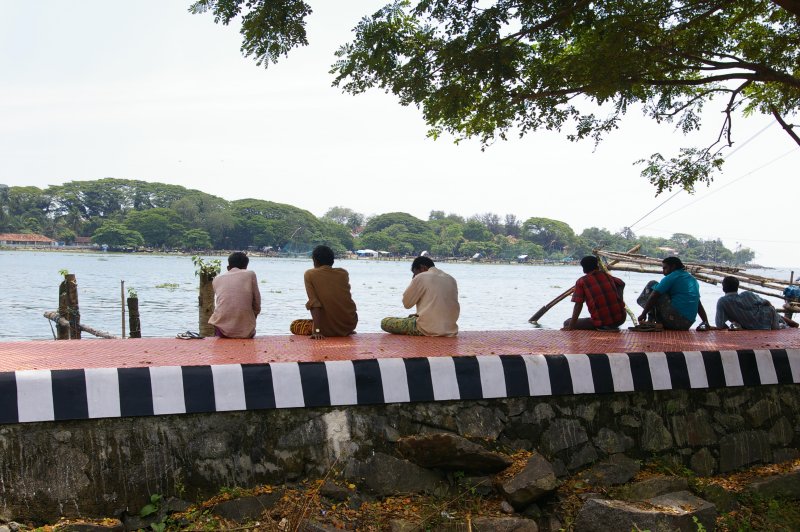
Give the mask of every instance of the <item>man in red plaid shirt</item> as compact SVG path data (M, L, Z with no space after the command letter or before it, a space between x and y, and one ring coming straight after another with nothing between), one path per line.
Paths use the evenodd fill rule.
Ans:
M572 298L574 305L572 317L564 322L564 330L591 330L616 329L625 322L626 316L624 302L621 295L625 285L623 281L600 270L597 257L593 256L584 256L580 262L585 275L577 280ZM579 318L585 301L591 317L587 318Z

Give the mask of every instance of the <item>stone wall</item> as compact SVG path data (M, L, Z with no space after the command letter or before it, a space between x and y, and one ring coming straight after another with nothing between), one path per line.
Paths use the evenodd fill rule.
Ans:
M509 453L518 449L537 450L552 463L559 477L580 470L611 455L623 454L642 461L658 457L692 469L702 475L731 471L751 464L777 462L800 456L800 385L777 385L709 389L554 396L466 401L269 410L0 425L0 511L5 517L49 522L60 516L110 516L126 508L136 512L153 492L192 501L217 493L221 487L282 483L325 474L332 467L365 489L379 490L370 465L378 455L394 457L396 469L412 464L401 459L396 443L403 436L445 432L459 434L489 449Z

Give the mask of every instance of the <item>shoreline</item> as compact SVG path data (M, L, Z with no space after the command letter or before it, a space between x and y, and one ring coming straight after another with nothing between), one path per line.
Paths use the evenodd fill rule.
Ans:
M0 246L0 252L12 251L60 253L103 254L134 256L142 255L153 256L200 256L225 257L236 250L205 250L196 252L174 251L104 251L92 248L84 247L53 246L47 247ZM580 261L574 260L567 261L557 260L539 260L519 261L512 259L477 259L449 257L444 258L430 257L437 262L450 263L527 265L540 266L578 266ZM385 257L379 257L361 258L354 254L343 257L337 257L337 260L350 260L384 262L410 262L417 256ZM280 254L247 250L248 256L281 259L304 259L310 257L310 253L284 253Z

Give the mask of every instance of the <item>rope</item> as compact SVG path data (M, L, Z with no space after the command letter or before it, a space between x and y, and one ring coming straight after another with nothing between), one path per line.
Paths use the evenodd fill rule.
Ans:
M748 144L776 122L770 122L764 127L748 139L731 151L730 153L723 157L723 159L727 159ZM684 192L684 189L679 189L675 193L636 221L627 228L632 229L637 224L646 218L651 214L678 195L682 192ZM767 164L767 165L778 160L776 159ZM783 156L778 157L782 158Z

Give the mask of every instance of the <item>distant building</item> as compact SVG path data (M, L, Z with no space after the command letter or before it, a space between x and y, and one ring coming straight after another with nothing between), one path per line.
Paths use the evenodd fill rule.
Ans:
M37 234L0 233L0 246L38 247L47 247L56 246L57 242L45 236Z

